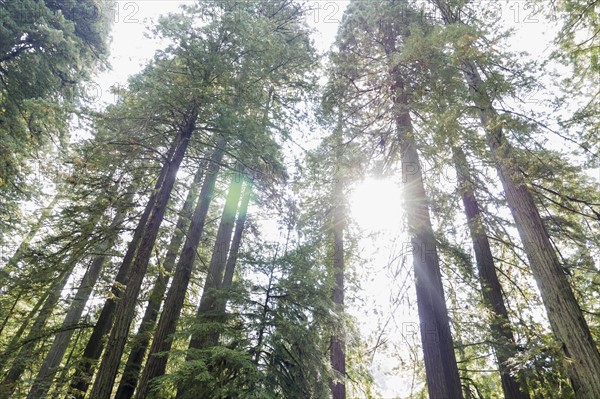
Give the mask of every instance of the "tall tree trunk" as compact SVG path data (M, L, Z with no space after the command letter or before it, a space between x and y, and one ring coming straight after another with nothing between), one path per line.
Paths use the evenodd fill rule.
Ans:
M183 304L196 257L196 250L203 232L209 207L213 197L216 180L223 156L226 143L225 139L221 137L218 141L215 150L212 155L200 193L200 198L194 212L188 233L173 276L171 285L167 293L162 313L155 331L145 367L139 382L136 397L142 399L148 397L150 381L155 377L164 374L168 358L164 356L156 356L157 353L169 351L171 347L171 336L175 331Z
M548 316L551 328L565 355L565 367L570 378L576 397L580 399L600 398L600 353L579 305L570 286L532 196L520 170L511 145L504 134L501 117L496 110L475 62L470 59L462 59L462 70L485 133L485 137L505 193L508 205L515 222ZM458 16L450 7L446 1L435 0L444 20L447 24L460 23Z
M207 321L210 323L220 322L214 318L218 310L218 301L219 291L222 286L224 273L234 227L235 219L240 198L243 178L240 174L234 172L231 179L214 246L202 294L197 312L196 321L199 322ZM211 327L203 334L197 333L193 334L189 345L189 349L198 349L215 346L219 335L217 329Z
M276 280L275 272L278 263L280 246L279 244L275 247L275 251L270 264L269 273L269 278L265 292L265 299L261 305L262 311L260 317L260 326L258 329L256 341L257 343L255 347L249 350L253 353L253 362L257 367L259 364L261 359L262 349L264 346L265 335L267 331L268 323L267 317L272 308L270 305L272 299L272 294ZM288 224L288 230L284 247L283 258L287 256L288 252L288 248L292 228L291 224ZM286 272L282 271L282 276Z
M513 217L544 303L553 333L560 344L565 355L565 366L570 378L577 398L584 399L600 398L600 354L591 334L587 323L564 272L529 189L518 168L518 164L512 153L512 147L504 135L499 115L494 108L474 62L465 62L464 72L471 92L478 108L482 126L486 133L486 140L496 164L497 169L506 197L508 205Z
M196 323L218 323L222 321L218 307L222 300L219 296L223 281L223 276L226 265L237 209L241 194L241 189L243 177L234 171L231 179L215 242L196 317ZM193 360L192 350L214 346L218 343L219 329L209 325L207 331L193 334L189 344L189 350L185 360ZM179 388L175 397L180 398L183 391Z
M125 205L121 205L109 228L109 235L97 247L99 255L94 258L84 276L63 321L61 331L57 334L36 378L27 397L29 399L42 398L46 396L59 367L74 332L73 326L78 323L89 298L98 279L107 257L107 253L114 245L118 237L115 231L122 224L126 217L129 205ZM128 204L132 197L131 193L126 196Z
M341 168L342 161L340 155L342 143L341 136L342 121L340 112L339 132L333 133L338 135L336 142L336 170L333 175L334 180L332 196L333 201L332 220L331 230L333 237L333 269L334 285L332 295L332 300L336 307L336 313L342 315L344 311L344 274L345 264L344 241L344 231L346 222L344 200L344 180L342 176L343 172ZM343 323L339 323L334 332L331 338L330 349L330 362L333 370L339 374L339 381L332 380L329 384L332 394L332 399L346 399L346 389L344 379L346 375L346 364L345 353L346 349L345 340L345 334L343 330Z
M146 351L150 342L151 335L156 323L161 305L170 279L170 275L173 269L192 215L193 208L197 201L199 188L205 169L203 164L198 170L194 178L183 205L162 266L164 272L159 275L150 294L148 303L138 331L132 342L132 348L126 363L116 394L114 399L129 399L133 396Z
M493 318L490 328L494 341L493 346L498 362L505 399L529 399L528 389L523 379L517 380L516 376L513 376L508 365L510 358L517 355L517 349L507 310L505 304L501 286L497 275L489 240L482 222L480 208L473 189L474 183L471 176L466 156L460 147L452 147L453 158L457 172L459 186L468 226L473 244L481 289L485 305L491 311Z
M0 399L7 399L11 397L15 390L18 382L24 372L32 362L32 358L34 357L45 326L61 296L62 291L66 285L77 262L71 259L66 268L52 285L48 291L48 295L29 332L25 339L20 342L21 346L14 360L12 365L4 379L0 385Z
M448 313L444 293L435 238L431 221L419 157L415 143L408 98L402 78L398 70L393 70L391 78L395 80L392 89L395 101L395 113L398 138L402 154L402 180L404 188L404 203L412 245L412 251L420 329L424 358L427 386L430 399L462 399L462 391L450 328Z
M112 391L118 368L128 335L130 324L134 317L136 301L144 278L151 255L168 203L180 164L183 160L191 136L194 130L198 112L194 110L185 119L178 133L178 146L171 161L164 165L168 168L163 185L158 194L150 217L130 271L123 294L116 306L113 325L107 342L106 349L99 367L90 396L96 399L109 399Z
M104 338L111 328L118 297L122 297L123 286L126 282L132 263L155 204L156 198L164 183L168 169L168 165L171 161L180 140L174 140L165 158L165 163L162 168L148 201L139 221L117 274L111 289L110 296L105 302L81 358L75 366L75 372L71 380L69 396L78 399L84 398L92 379L95 365L104 350L105 342Z

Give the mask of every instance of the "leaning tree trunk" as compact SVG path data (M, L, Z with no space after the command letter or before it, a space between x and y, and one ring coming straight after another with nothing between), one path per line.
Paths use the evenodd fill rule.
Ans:
M56 205L61 197L61 195L56 194L48 205L42 209L39 217L35 223L31 227L28 233L23 239L15 252L11 257L6 264L0 271L0 291L5 289L4 285L7 279L8 280L13 269L16 269L18 263L28 249L32 239L37 235L39 231L46 221L52 214Z
M402 181L404 185L404 204L412 245L412 252L421 338L423 349L427 386L430 399L462 398L462 391L450 328L448 312L444 294L435 237L430 216L419 157L416 147L410 112L409 103L403 80L398 70L393 69L391 78L395 80L391 91L394 95L394 109L396 120L398 139L402 153Z
M241 194L242 177L234 172L231 179L212 254L196 317L196 323L220 323L218 308L220 291L222 286L224 270L226 265L237 209ZM209 325L206 332L192 334L186 359L188 361L194 359L193 350L214 346L218 343L219 329ZM182 397L183 391L178 388L176 398Z
M150 294L147 306L139 328L132 342L132 348L127 361L114 399L129 399L133 396L141 368L159 312L170 278L171 273L173 269L186 232L188 227L194 205L197 201L199 188L204 172L203 164L198 169L183 205L162 266L163 273L159 275Z
M48 291L48 295L27 336L20 343L20 348L14 359L11 367L0 385L0 399L7 399L11 397L15 390L18 382L22 375L32 362L32 359L35 355L39 342L43 337L43 331L46 324L57 304L60 299L62 291L66 285L77 262L72 259L68 264L67 268L62 272L60 277L54 282Z
M588 326L544 225L529 188L524 180L510 143L505 136L501 118L494 106L485 83L482 79L476 64L472 59L463 59L461 68L477 110L497 171L505 193L508 206L514 219L547 313L551 328L565 355L564 364L571 381L576 397L580 399L600 398L600 354L591 334ZM446 24L461 23L446 1L435 0Z
M219 322L219 320L215 320L218 304L219 291L222 286L224 272L234 227L235 219L240 198L243 180L242 176L234 172L231 179L214 246L202 294L197 312L196 321L200 323L204 321L211 323ZM204 334L196 333L192 335L189 345L190 350L210 347L216 345L215 339L218 338L218 329L210 327ZM188 359L193 358L188 352Z
M39 348L37 344L39 340L43 337L42 334L47 322L61 297L62 291L67 283L74 269L82 258L85 250L89 244L89 238L100 219L102 212L92 215L81 235L84 240L81 246L76 246L69 255L64 264L63 269L57 280L54 281L48 291L47 297L26 338L20 343L21 347L8 373L0 385L0 398L12 395L19 379L27 368L31 363L33 358L38 355ZM8 348L5 352L10 352L12 348Z
M158 194L141 242L136 253L135 259L132 264L123 294L116 306L113 325L107 342L106 349L99 367L90 396L96 399L109 399L113 390L113 386L127 338L130 326L134 316L136 303L152 252L167 206L176 178L179 167L183 159L192 134L194 130L198 112L193 109L183 122L176 139L178 146L171 161L164 165L169 169L166 173L164 182Z
M97 247L99 255L94 258L84 276L63 321L61 331L57 334L36 378L27 397L29 399L44 398L47 394L69 344L71 338L74 332L73 328L79 321L88 300L99 277L107 257L107 251L113 247L118 236L115 232L125 219L131 198L133 194L128 194L126 204L121 205L109 227L109 235Z
M459 187L469 230L473 244L481 289L485 305L489 309L493 316L490 326L493 339L493 346L498 362L503 390L505 399L530 399L528 389L523 378L517 379L510 370L509 360L517 355L517 349L507 310L505 304L501 286L497 275L489 240L482 221L479 205L474 193L474 185L465 154L460 147L452 147L453 158L457 172Z
M19 292L16 296L12 303L8 308L5 315L3 314L2 316L3 320L0 326L0 336L2 336L2 332L3 332L10 319L14 316L15 310L23 294L23 292ZM8 307L0 303L0 305L2 309L6 309Z
M145 209L141 216L117 274L108 299L106 300L82 355L75 367L75 373L71 379L69 396L75 399L84 399L92 379L95 365L104 350L105 338L112 326L117 300L122 294L124 285L137 250L152 212L157 196L163 185L168 171L168 164L172 159L178 144L178 140L174 140L165 158L165 162L146 205Z
M213 197L216 180L223 156L226 143L225 138L219 138L217 145L207 168L207 172L200 193L200 198L194 212L189 230L173 276L171 285L168 291L161 316L154 334L147 361L138 385L136 398L144 399L149 395L150 383L153 378L164 374L168 358L164 356L156 356L156 354L169 351L171 347L171 336L175 331L183 304L196 257L196 250L203 232L209 207Z
M51 293L52 288L48 289L41 298L39 298L31 310L24 317L19 328L13 335L0 356L0 372L3 371L5 365L8 365L7 362L11 357L16 349L18 348L20 340L23 335L27 329L31 320L33 320L38 311L43 305L48 297L50 291Z
M0 271L0 291L10 292L10 287L3 285L8 283L11 272L17 268L19 262L28 249L32 239L37 235L40 229L51 215L61 196L56 194L49 204L43 209L38 219L23 239L15 252L11 257L6 264ZM26 289L19 288L11 305L6 304L10 296L0 299L0 315L3 319L3 323L0 327L0 337L7 323L13 315L14 310Z

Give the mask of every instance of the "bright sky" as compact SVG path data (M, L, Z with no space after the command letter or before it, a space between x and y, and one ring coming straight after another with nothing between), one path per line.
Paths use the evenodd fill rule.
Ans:
M386 333L384 339L402 341L402 332L408 332L408 339L415 336L413 326L416 311L399 308L392 312L395 306L390 300L395 295L402 295L400 284L402 275L397 273L403 267L401 258L396 258L402 249L402 239L397 238L402 216L399 206L400 188L391 180L384 181L368 178L365 183L357 186L351 200L353 217L362 229L375 235L361 241L359 245L363 257L370 259L360 272L369 277L360 283L364 292L361 296L369 306L369 313L373 308L378 309L379 314L366 314L363 309L350 310L359 320L361 331L365 336L375 333L385 327ZM160 45L145 36L146 27L151 25L160 14L176 11L180 5L191 1L171 0L143 0L131 1L121 0L116 2L113 14L114 20L110 62L113 68L99 76L96 85L90 85L88 94L94 96L99 107L116 100L108 89L115 85L124 85L129 75L139 72ZM510 46L515 50L526 50L538 56L546 51L548 42L554 35L546 32L546 27L539 16L535 16L530 2L509 0L505 1L481 1L481 7L491 12L490 18L501 18L508 25L513 25L517 32ZM330 47L347 1L321 1L313 1L314 10L307 20L317 30L315 40L320 52L324 52ZM373 360L372 372L384 398L405 397L412 375L392 372L399 359L379 351ZM399 347L408 350L408 346L398 342ZM406 359L410 358L407 353L400 353ZM374 232L382 226L384 231Z
M145 63L152 58L156 49L161 47L159 43L146 37L147 27L152 25L157 19L159 15L178 11L180 5L193 3L193 0L139 0L135 1L117 0L112 12L113 22L110 63L113 69L101 74L96 81L97 83L90 85L87 91L96 101L99 106L114 102L114 97L109 90L111 86L121 86L125 84L129 76L140 71ZM335 33L347 1L315 1L311 3L314 9L308 17L308 24L317 30L315 38L315 43L320 52L325 52L330 46L334 39Z

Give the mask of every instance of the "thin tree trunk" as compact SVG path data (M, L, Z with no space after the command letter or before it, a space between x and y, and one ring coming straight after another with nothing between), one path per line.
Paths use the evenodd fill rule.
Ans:
M222 288L226 290L231 289L240 247L247 217L248 207L253 187L253 183L248 181L244 189L237 218L236 225L224 273ZM227 298L219 302L218 311L224 314L227 304Z
M38 311L45 302L49 294L52 289L46 291L42 297L38 299L38 300L32 309L28 312L16 333L12 336L11 340L4 350L0 356L0 370L4 369L4 365L8 365L8 361L18 347L21 338L27 329L31 320L33 320Z
M232 286L234 274L244 229L247 216L247 212L253 186L252 182L248 181L244 189L241 201L230 250L228 255L223 278L222 288L223 292L230 291ZM218 299L216 311L216 320L224 320L226 316L226 307L229 298L227 296ZM220 330L215 330L214 342L219 342L220 334ZM176 397L180 397L183 392L179 389Z
M416 147L410 112L410 106L403 81L398 70L393 70L391 76L394 81L392 92L395 96L395 108L398 139L402 153L402 181L404 185L404 203L411 240L421 338L423 349L427 386L430 399L462 399L462 391L450 328L448 312L443 287L435 238L431 221L419 157Z
M60 299L62 291L66 285L77 262L72 259L68 266L50 288L48 295L27 336L21 343L22 344L14 360L12 365L4 379L0 385L0 399L7 399L11 397L15 390L18 382L24 372L31 363L39 343L39 338L47 322Z
M333 201L333 213L331 230L333 235L333 266L334 286L332 294L332 300L336 307L336 313L342 315L344 311L344 270L345 266L344 245L345 214L343 184L340 168L337 169L338 174L334 174ZM331 380L329 384L332 394L332 399L346 399L346 389L344 379L346 375L346 369L345 352L346 348L345 341L345 335L343 329L343 322L340 325L335 327L335 331L331 338L330 349L330 361L332 368L339 376L339 381ZM337 165L341 165L341 160L338 155L336 161ZM340 140L338 140L336 151L339 152Z
M182 208L166 254L163 266L164 274L159 275L150 294L148 303L138 331L132 342L132 348L126 363L116 394L114 399L130 399L133 395L139 376L146 351L159 314L159 310L170 279L170 275L173 269L192 215L193 208L197 201L199 188L204 172L204 164L197 171Z
M211 157L210 163L207 167L207 173L201 188L200 198L194 212L189 230L173 276L171 285L167 293L163 310L153 337L153 341L148 356L144 370L140 379L135 398L142 399L148 397L151 379L164 374L168 358L164 356L157 356L155 354L170 351L172 342L170 337L175 331L183 304L196 257L196 250L203 232L209 207L213 197L216 180L223 156L226 143L225 138L219 138L216 148Z
M208 321L209 323L220 322L214 319L218 310L218 294L223 282L223 276L225 269L236 217L237 210L241 194L241 189L243 181L243 177L235 171L231 179L214 246L207 274L196 317L196 322ZM193 334L189 345L189 349L198 349L215 346L219 335L217 329L211 327L203 334L197 333Z
M227 196L217 234L207 274L196 317L196 323L216 323L221 322L220 315L218 311L220 289L222 286L224 270L225 269L238 205L240 199L242 182L243 178L238 174L234 172L230 182ZM193 334L189 344L189 350L185 360L192 360L194 357L191 352L192 349L199 349L214 346L218 343L219 334L219 330L209 325L207 331ZM184 392L179 388L175 398L179 398Z
M38 234L40 229L51 215L61 196L57 193L48 205L42 209L41 213L38 219L21 242L18 248L5 265L0 271L0 291L10 292L10 287L8 287L11 272L17 268L18 263L29 248L30 241ZM16 297L10 306L5 306L5 300L8 300L8 295L0 301L0 316L4 319L0 331L0 336L11 317L15 308L26 289L19 288ZM5 283L8 286L4 287ZM4 311L8 309L6 313Z
M121 205L109 228L109 234L98 246L98 251L100 254L93 259L81 282L76 294L63 320L61 332L57 334L36 378L27 397L29 399L42 398L46 396L59 367L74 332L73 326L78 323L89 298L98 279L107 257L107 251L112 248L118 236L114 231L122 224L125 219L129 205ZM127 194L127 203L131 201L132 194Z
M183 160L191 136L194 130L198 112L193 111L186 119L178 134L178 146L171 161L165 165L168 169L165 178L164 183L156 197L156 202L154 206L129 274L123 296L118 302L115 310L114 321L107 343L107 347L102 359L90 396L96 399L109 399L111 394L121 358L127 338L131 322L134 316L136 302L147 268L151 255L168 203L180 164Z
M178 140L174 140L165 158L165 162L139 221L112 286L109 298L105 302L81 358L76 365L74 374L71 380L69 398L84 399L86 393L93 377L94 367L103 352L105 344L105 337L112 325L117 298L120 298L134 258L154 206L156 197L163 185L168 169L168 164L172 159L178 144Z
M265 299L262 305L261 322L257 334L257 342L256 346L253 350L254 354L254 358L253 360L254 364L258 366L264 342L265 333L267 326L267 316L270 310L271 294L274 285L276 264L278 257L279 248L277 247L270 266L269 273L269 278L266 291L265 289Z
M528 389L523 379L518 380L511 372L508 361L518 353L507 310L505 304L501 286L498 278L490 245L481 217L480 208L473 189L474 184L470 173L467 158L460 147L452 147L455 166L457 171L459 187L470 233L473 244L481 289L484 303L494 316L490 328L494 341L493 346L498 362L505 399L529 399Z
M268 322L267 318L268 314L271 309L269 305L272 298L271 294L273 290L276 278L275 275L275 271L279 257L279 245L277 245L270 264L269 275L269 279L265 293L265 299L262 305L261 304L262 310L260 321L260 326L257 333L257 343L255 348L251 349L254 358L253 361L255 365L259 365L261 358L262 349L264 345L265 334L268 326ZM288 255L288 249L292 227L289 225L283 252L283 259ZM282 278L285 273L283 270L280 277Z
M16 268L17 264L29 247L30 242L37 234L45 222L52 214L56 205L61 197L59 194L56 194L48 205L40 211L41 213L38 219L23 239L15 252L6 264L0 271L0 292L4 289L3 285L9 277L12 270Z
M2 336L2 333L8 322L13 315L13 313L22 295L22 292L19 292L13 302L6 314L3 321L1 326L0 327L0 336Z
M78 333L71 343L71 348L64 362L64 367L62 367L59 375L56 379L56 384L53 392L48 396L53 399L58 397L64 388L67 384L69 380L69 376L68 376L72 362L72 360L78 346L78 344L83 334L83 329L79 329Z
M50 287L48 291L47 297L26 338L20 343L21 347L8 373L3 381L0 385L0 398L11 395L16 387L18 381L35 356L38 354L38 342L47 322L60 299L61 294L79 260L82 258L82 248L72 251L64 263L65 266L62 272ZM87 227L82 233L82 237L88 239L101 216L101 213L92 215ZM9 347L2 356L3 357L12 350Z

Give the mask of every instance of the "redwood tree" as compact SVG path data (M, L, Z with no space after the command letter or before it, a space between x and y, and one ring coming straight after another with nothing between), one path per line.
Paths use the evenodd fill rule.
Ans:
M506 196L507 203L513 217L546 309L552 330L565 355L565 366L570 377L577 398L593 398L600 397L600 354L556 252L551 242L526 180L519 168L519 164L513 154L513 149L502 124L502 118L494 106L489 91L489 87L482 78L476 60L469 54L469 50L474 49L474 41L461 48L455 46L455 57L462 71L482 127L485 132L485 137ZM445 23L449 26L461 27L460 8L454 8L447 1L435 0ZM470 29L469 33L477 33Z

